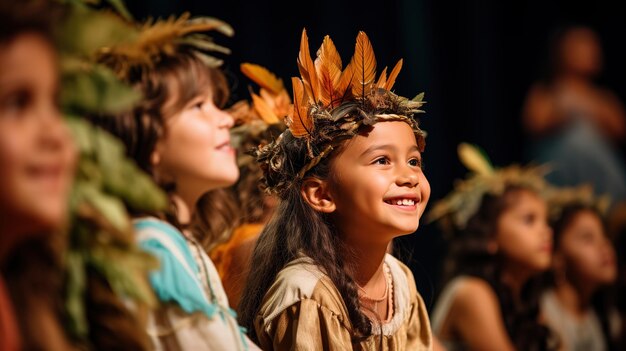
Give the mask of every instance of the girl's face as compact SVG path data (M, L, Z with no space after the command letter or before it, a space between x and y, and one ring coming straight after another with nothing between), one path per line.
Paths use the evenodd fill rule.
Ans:
M591 285L606 285L615 281L617 273L615 253L613 246L606 235L601 221L595 213L589 210L583 210L576 214L569 225L563 230L560 242L555 253L555 261L562 263L562 267L556 268L563 270L566 275L580 284Z
M233 119L229 114L221 110L215 105L210 90L204 94L193 99L179 112L168 118L164 137L157 142L153 159L157 173L176 184L176 192L184 198L197 200L202 194L210 190L230 186L237 180L239 173L235 158L235 152L230 143L230 134L229 130L233 125ZM195 202L187 205L193 206Z
M66 218L67 202L72 179L76 154L69 133L60 116L57 105L58 86L55 54L48 43L36 34L22 34L0 49L0 229L3 233L0 239L5 245L13 243L20 238L5 236L7 232L15 236L23 236L28 233L46 232L61 226Z
M355 233L360 241L366 240L375 243L387 243L394 237L414 232L418 227L420 218L430 197L430 186L421 168L421 157L412 128L404 122L378 122L367 136L357 135L346 144L344 149L332 162L331 193L336 209L333 215L341 234Z
M510 203L507 209L500 215L497 225L497 232L495 239L500 255L504 257L506 261L517 267L534 272L540 272L548 269L551 262L552 238L552 232L547 221L547 207L545 201L529 190L518 190L508 194Z

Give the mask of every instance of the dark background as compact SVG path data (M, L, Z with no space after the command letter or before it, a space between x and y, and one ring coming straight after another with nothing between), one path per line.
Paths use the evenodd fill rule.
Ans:
M424 90L427 102L421 125L429 134L424 158L426 174L432 186L431 204L451 190L454 179L464 176L465 170L457 159L456 150L458 143L465 141L478 144L488 153L494 165L502 166L515 162L528 162L524 155L528 137L521 130L520 113L528 87L545 73L549 39L555 29L568 24L585 24L598 32L604 51L604 70L597 83L612 90L624 101L626 97L626 2L592 1L441 1L430 0L292 1L254 1L224 0L220 1L128 0L128 7L137 19L167 16L188 11L192 14L216 17L230 23L236 29L234 38L219 37L217 42L233 49L225 64L234 88L233 100L248 98L248 81L239 71L239 63L251 62L266 66L289 84L289 77L298 75L296 61L302 29L307 28L312 55L316 52L324 35L330 35L345 62L351 58L358 30L368 33L376 54L379 72L385 66L393 67L399 58L404 58L404 65L395 85L397 94L411 97ZM437 226L423 223L416 234L399 239L396 246L415 274L419 289L430 308L441 284L441 269L446 247Z

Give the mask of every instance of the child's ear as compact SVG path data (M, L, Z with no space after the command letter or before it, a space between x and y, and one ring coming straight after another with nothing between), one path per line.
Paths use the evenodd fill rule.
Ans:
M303 181L301 188L301 195L308 204L315 210L324 213L331 213L335 211L336 207L335 203L331 195L328 182L315 178L308 178Z

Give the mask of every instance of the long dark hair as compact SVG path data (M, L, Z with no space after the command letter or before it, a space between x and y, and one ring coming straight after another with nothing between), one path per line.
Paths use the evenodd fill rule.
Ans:
M469 220L464 230L457 229L453 239L450 243L448 257L445 268L447 279L460 275L468 275L485 280L492 288L497 296L506 330L517 350L549 350L550 330L538 322L539 310L539 301L541 284L539 278L532 278L523 285L520 298L516 299L511 288L504 283L501 278L501 257L489 251L489 242L496 233L499 218L514 202L517 195L522 191L532 191L532 190L517 186L508 186L502 195L484 194L479 210Z
M272 218L261 233L253 254L251 268L239 307L239 323L248 329L251 338L258 341L254 326L254 321L264 297L280 270L300 253L309 257L330 278L345 302L353 329L353 334L355 338L371 334L372 327L368 318L360 309L356 284L346 264L345 256L347 251L340 237L326 215L316 211L307 204L300 193L301 179L290 185L280 196L280 201ZM296 174L303 167L307 150L306 142L299 139L283 143L281 155L277 160L286 174ZM325 158L308 173L307 177L313 177L324 180L328 179L333 157L332 155ZM293 138L290 133L286 132L285 138Z
M591 304L600 322L602 331L610 351L618 349L616 338L611 333L610 317L611 313L617 310L616 308L614 292L610 287L602 287L592 295ZM558 250L562 241L564 231L567 230L578 215L584 212L588 212L594 214L601 222L604 233L608 230L606 219L596 207L578 203L574 203L564 207L561 211L560 215L551 221L551 226L553 230L554 240L554 251ZM554 286L556 283L556 278L553 272L547 272L546 277L548 286Z

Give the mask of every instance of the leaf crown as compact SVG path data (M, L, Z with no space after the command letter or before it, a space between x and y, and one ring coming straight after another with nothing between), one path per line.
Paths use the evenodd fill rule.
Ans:
M436 203L427 215L427 222L439 220L446 231L453 232L453 228L460 230L464 229L469 221L478 211L485 194L500 196L511 186L520 187L534 191L542 197L546 197L546 192L550 189L543 177L548 171L547 166L528 166L512 165L502 168L494 168L485 153L479 147L466 143L461 143L458 147L458 153L460 161L471 171L466 178L455 183L454 190L441 200Z
M120 77L126 77L135 68L151 68L165 57L176 55L179 48L186 47L193 51L193 55L210 67L219 67L224 61L209 53L230 54L230 49L215 43L212 37L202 32L215 31L230 37L235 33L232 27L221 20L211 17L199 17L191 18L189 13L184 13L179 17L172 17L156 20L150 19L138 27L138 33L127 40L118 44L101 48L97 54L97 60L112 68Z
M297 181L303 179L306 174L344 141L369 128L375 123L383 121L403 121L412 126L420 152L424 150L425 142L425 132L420 129L415 114L425 112L419 108L424 104L422 93L411 99L396 95L392 89L404 62L400 59L388 75L386 66L376 79L377 62L369 39L363 31L359 32L356 39L355 51L350 61L344 68L339 54L330 36L325 36L314 61L311 57L306 30L303 29L297 61L300 77L292 77L293 103L284 119L288 129L270 144L259 147L255 155L264 172L264 185L268 192L280 194ZM285 143L305 143L306 156L302 168L296 170L287 170L283 161Z

